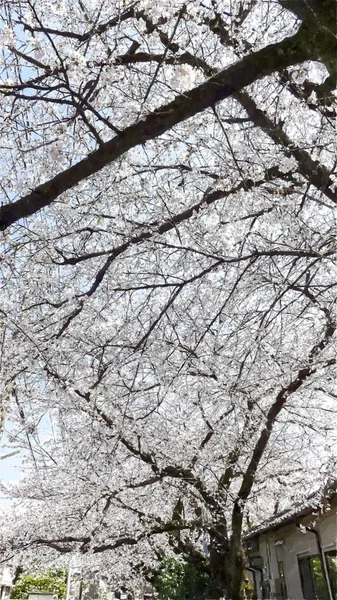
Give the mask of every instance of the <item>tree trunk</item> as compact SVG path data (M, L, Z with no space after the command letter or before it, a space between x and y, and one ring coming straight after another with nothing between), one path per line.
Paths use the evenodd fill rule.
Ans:
M244 578L244 556L241 546L233 545L225 549L219 548L212 550L210 556L210 568L212 575L213 589L210 589L209 598L219 598L223 597L227 600L244 600L243 582Z
M224 595L226 599L231 600L243 600L244 596L243 590L244 570L244 560L243 553L241 547L232 547L229 554L229 559L226 566L227 575L226 588L224 591Z

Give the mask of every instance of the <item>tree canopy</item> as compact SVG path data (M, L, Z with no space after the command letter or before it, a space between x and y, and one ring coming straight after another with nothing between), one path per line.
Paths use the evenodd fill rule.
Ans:
M336 70L335 3L331 0L164 0L113 0L4 0L0 8L1 246L1 416L10 445L23 449L23 477L16 485L2 485L2 492L13 501L2 520L0 539L5 557L21 551L55 561L56 556L113 578L116 585L144 575L150 579L164 557L177 556L210 579L232 600L241 598L243 564L242 537L245 527L323 484L334 470L335 367L336 235L334 222L336 169L334 138Z

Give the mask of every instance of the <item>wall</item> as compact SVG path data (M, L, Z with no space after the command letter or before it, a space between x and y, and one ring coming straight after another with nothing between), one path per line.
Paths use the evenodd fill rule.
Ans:
M12 574L11 567L7 565L1 566L0 564L0 586L12 586Z
M259 550L258 554L263 557L264 569L264 579L270 581L270 598L279 598L277 587L277 581L280 577L277 560L283 561L288 597L289 600L303 600L302 588L298 566L298 558L311 554L319 554L315 535L310 532L302 533L295 523L288 525L262 535L259 538ZM336 524L336 511L334 510L316 519L316 523L315 527L319 530L324 551L332 550L336 548L337 527ZM301 519L297 523L309 526L313 521L313 517L309 516Z

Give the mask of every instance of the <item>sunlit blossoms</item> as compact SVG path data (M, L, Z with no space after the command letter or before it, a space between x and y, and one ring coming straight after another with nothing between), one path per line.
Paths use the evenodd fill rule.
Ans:
M76 0L58 2L4 1L1 7L0 129L1 327L1 400L4 418L3 445L20 450L22 476L16 484L1 483L2 496L9 500L0 535L3 557L24 552L25 560L39 555L45 562L64 562L106 575L116 584L152 576L163 556L178 555L210 573L221 596L241 600L242 536L248 525L323 487L335 469L336 416L335 365L336 237L334 216L336 172L334 138L336 95L334 3L311 0L179 2Z

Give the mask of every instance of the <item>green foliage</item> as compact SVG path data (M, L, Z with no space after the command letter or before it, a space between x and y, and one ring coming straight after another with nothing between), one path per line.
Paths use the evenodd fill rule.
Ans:
M19 566L15 579L15 583L11 591L11 598L16 599L27 600L29 593L40 592L53 593L58 600L63 600L66 596L66 587L67 573L65 569L50 569L46 571L37 573L33 575L29 574Z
M319 600L328 600L329 598L327 586L323 572L320 556L313 556L310 560L312 573L316 595Z
M211 597L218 596L218 590L214 590L208 573L206 569L202 570L198 570L196 566L174 558L170 558L163 561L156 580L155 585L159 600L200 600L206 597Z

